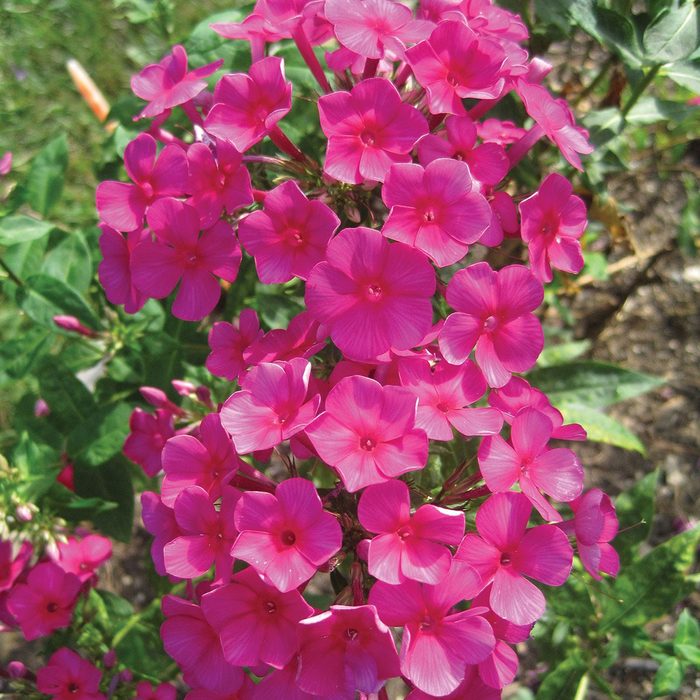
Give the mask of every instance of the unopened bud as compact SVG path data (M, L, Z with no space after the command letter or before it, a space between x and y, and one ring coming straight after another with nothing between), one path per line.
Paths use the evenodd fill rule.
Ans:
M116 663L117 659L117 655L115 649L111 649L106 653L104 654L103 659L103 664L106 669L111 669Z
M76 317L67 315L55 315L53 319L54 324L60 328L67 331L77 333L86 337L95 337L96 335L95 331L84 326Z
M33 518L33 514L32 510L28 504L21 504L16 507L15 512L17 519L21 522L30 522Z
M8 663L7 670L8 674L11 679L17 679L24 678L27 674L27 669L24 663L18 660L14 660Z
M43 417L48 416L51 412L50 407L44 399L40 398L34 403L34 417Z

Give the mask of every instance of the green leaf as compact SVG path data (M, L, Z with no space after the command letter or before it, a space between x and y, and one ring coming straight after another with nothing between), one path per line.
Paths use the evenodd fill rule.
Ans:
M700 649L697 645L677 644L674 643L674 650L678 656L695 666L700 667Z
M676 645L690 645L697 648L700 644L700 623L693 616L689 609L685 608L682 612L677 622L674 640L674 649Z
M68 452L71 458L89 466L96 466L106 461L121 451L124 441L129 431L129 419L131 412L131 407L124 403L98 410L87 422L75 427L68 437Z
M632 108L627 116L627 121L632 124L637 124L646 125L661 122L673 121L678 122L683 120L688 117L697 115L697 107L685 104L681 102L669 100L662 100L655 97L648 96L640 99Z
M644 32L643 45L646 61L657 64L671 63L690 56L698 48L700 35L699 15L692 0L679 0L664 12L660 13L649 25Z
M35 219L25 215L14 215L3 218L0 222L0 245L5 246L10 246L35 240L45 237L54 228L53 224Z
M536 694L536 700L560 700L563 698L574 698L579 684L586 670L585 666L579 658L571 657L562 662L553 670L546 674Z
M36 360L50 348L53 335L50 331L39 327L34 327L27 332L17 337L5 340L0 345L0 373L3 372L13 379L21 379L30 371Z
M643 444L636 435L619 422L599 410L585 405L566 402L560 402L557 406L562 413L566 423L574 422L581 424L587 432L589 440L617 446L624 449L637 451L645 455L645 449Z
M697 62L683 61L678 61L663 69L663 74L681 86L697 94L700 94L700 66Z
M94 329L98 328L100 323L94 312L80 294L62 280L43 274L37 274L25 279L25 286L18 291L18 304L27 315L35 321L50 328L56 328L52 318L56 315L69 315L74 316L87 326Z
M48 215L60 198L63 187L65 173L68 162L68 143L65 135L61 135L45 146L33 160L25 185L25 195L27 203L36 211L44 216Z
M586 251L584 254L584 266L580 274L588 275L593 278L599 280L606 280L608 277L608 262L606 257L602 252L594 251Z
M642 394L663 384L662 379L622 368L615 365L596 361L577 361L571 363L536 370L528 374L528 380L547 394L554 405L565 404L573 404L601 408Z
M659 471L655 470L641 479L631 488L620 493L615 500L615 506L620 530L614 541L614 546L620 557L623 566L631 561L636 553L639 545L646 540L650 533L654 512L656 488L658 483Z
M669 695L677 690L683 681L684 673L681 663L675 657L668 657L661 665L656 673L651 697L654 698Z
M42 265L41 272L55 279L61 280L78 292L82 294L86 293L93 276L93 267L91 251L82 232L77 231L65 235L64 239L48 253Z
M642 65L641 54L634 25L628 16L616 12L600 6L596 5L593 12L595 19L595 30L600 39L610 50L619 54L627 65L634 68Z
M250 64L250 50L248 42L242 41L233 41L220 35L213 30L210 25L216 23L222 23L241 22L247 15L246 9L238 8L214 14L198 23L184 44L188 54L189 63L192 68L196 68L223 58L226 72L246 70Z
M692 529L675 536L655 548L645 556L622 570L618 577L610 588L611 596L600 599L604 614L600 629L601 633L615 626L621 626L629 628L640 627L665 614L675 605L695 589L696 583L694 579L686 574L694 563L696 549L700 540L700 525Z
M580 341L573 341L562 343L555 345L549 345L545 347L540 356L537 363L539 367L551 367L569 362L577 358L588 350L591 346L590 340L582 340Z
M19 471L21 478L18 492L21 497L30 502L37 502L53 485L60 470L58 466L59 455L58 451L46 445L36 443L27 432L21 432L18 443L12 454L11 463Z

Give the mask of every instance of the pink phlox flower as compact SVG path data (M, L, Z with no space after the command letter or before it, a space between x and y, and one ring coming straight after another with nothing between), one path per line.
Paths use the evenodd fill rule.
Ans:
M522 410L529 408L534 408L548 417L553 426L552 437L556 439L581 441L586 439L586 432L582 426L576 423L564 425L562 413L552 406L546 395L541 391L533 387L524 379L520 377L512 377L506 385L489 393L488 401L490 405L498 409L507 423L511 425L515 416Z
M112 547L111 542L108 538L95 534L90 534L80 539L70 536L67 541L58 543L58 558L56 562L65 572L74 574L83 582L90 580L96 574L96 569L103 565L112 555Z
M479 509L476 516L477 533L467 533L456 554L454 560L466 563L480 576L483 586L493 583L488 604L496 615L517 625L528 625L535 622L545 611L545 598L541 590L527 579L529 578L553 586L560 586L567 580L572 566L573 552L565 534L556 525L542 525L527 529L532 508L528 500L521 492L494 493Z
M65 572L60 566L52 562L36 564L29 572L25 583L16 583L8 595L6 603L7 608L17 621L25 638L31 640L51 634L54 630L70 626L73 610L81 585L80 579L72 573Z
M210 228L221 216L222 212L231 215L237 210L252 203L253 199L250 175L243 163L241 154L227 141L218 139L215 146L216 158L209 146L203 143L193 143L187 151L189 170L189 184L188 191L191 195L186 202L199 211L200 224L203 229Z
M310 579L321 565L326 563L340 548L342 541L342 531L335 517L323 509L323 505L313 484L305 479L295 478L282 482L277 488L275 494L260 492L247 492L243 494L235 511L235 524L240 533L232 549L233 556L251 564L265 581L283 593L287 593Z
M219 688L213 689L200 687L192 689L185 695L185 700L257 700L258 697L257 692L257 687L249 677L244 674L240 687L233 691L225 682L221 683ZM278 696L270 700L280 700Z
M116 305L123 305L126 312L133 315L142 308L148 297L137 289L132 280L131 267L131 256L135 247L149 236L146 230L131 231L125 236L105 224L99 224L102 231L99 240L99 245L102 257L98 267L98 277L109 302Z
M382 229L383 235L416 248L426 254L440 267L451 265L466 255L470 245L478 240L490 222L491 211L485 198L474 187L469 168L465 163L448 158L437 158L424 168L420 165L411 163L391 165L382 190L382 200L391 211Z
M533 408L527 408L520 411L511 422L511 445L499 435L485 437L478 450L478 459L481 472L488 487L494 493L507 491L518 481L521 490L545 520L558 522L562 519L560 515L541 494L541 491L559 501L570 502L580 495L583 487L583 469L575 453L567 448L548 449L547 445L552 435L553 429L552 423L546 415Z
M229 486L222 486L221 508L217 511L208 493L199 486L190 486L183 489L175 499L173 508L176 522L182 534L164 546L164 563L166 572L179 578L190 579L206 574L214 563L216 568L215 576L217 581L227 582L230 578L233 561L230 553L231 547L238 533L234 525L233 515L235 506L241 495L241 491Z
M566 533L575 535L579 557L583 565L590 575L597 580L601 580L601 572L612 576L617 576L620 566L619 556L610 543L616 536L619 526L614 505L608 495L598 489L592 489L568 504L574 512L574 519L560 525Z
M199 427L198 436L188 435L177 435L169 439L165 445L162 454L162 463L165 474L161 489L161 496L165 506L172 507L176 498L185 487L196 485L204 489L212 501L220 497L224 485L229 483L240 466L241 460L236 454L230 437L221 425L220 416L216 413L205 416Z
M520 203L521 225L521 236L528 246L531 267L535 276L543 282L550 282L552 278L552 267L566 272L577 274L583 268L584 260L579 240L587 227L586 207L584 201L573 194L573 186L568 179L556 173L552 173L542 183L538 191Z
M350 92L339 91L320 97L318 104L321 127L328 140L324 171L333 178L351 184L360 184L365 180L383 181L392 163L412 161L410 154L419 138L428 132L427 121L416 108L403 102L397 88L386 78L371 78L356 84Z
M323 15L324 2L320 0L262 0L260 7L269 26L283 34L287 39L295 34L295 29L301 28L311 44L315 45L326 43L332 36L332 26Z
M232 381L237 379L241 380L249 363L245 358L246 352L263 334L257 314L254 309L246 308L240 314L237 321L232 324L225 322L218 322L213 325L209 333L208 341L211 351L206 360L205 366L212 374Z
M38 691L52 696L53 700L104 700L105 695L99 691L102 672L91 663L66 647L62 647L51 655L47 665L38 670L36 682Z
M460 7L462 0L420 0L417 12L417 17L433 22L435 25L444 20L452 20L465 22L466 18Z
M139 392L146 402L158 409L162 409L169 412L174 415L179 416L184 414L184 410L171 401L163 390L157 387L145 386L139 387Z
M33 555L33 547L30 542L26 541L23 542L17 551L10 540L0 540L0 594L11 589L15 582L22 573Z
M161 453L166 441L175 434L172 413L164 409L157 409L154 414L148 413L140 408L135 408L131 415L129 423L130 432L125 441L123 448L123 452L126 457L142 467L145 473L150 477L154 477L162 469Z
M338 74L343 75L347 69L354 75L359 76L363 74L367 61L365 57L341 45L341 46L333 51L327 51L325 55L326 63L329 69ZM394 61L389 58L385 58L380 60L377 66L376 73L380 74L388 73L393 69Z
M511 683L514 679L518 668L518 657L514 650L509 646L526 641L529 637L533 625L516 625L500 617L490 609L483 615L492 627L496 640L496 645L491 655L478 664L478 673L482 680L490 687L500 689ZM490 608L491 583L473 599L472 606Z
M171 595L166 595L162 601L162 609L165 619L160 629L160 634L166 653L177 662L182 671L185 682L191 686L222 693L236 693L244 684L245 675L242 669L228 663L224 657L218 633L206 620L200 606ZM207 697L201 694L201 700Z
M141 502L142 518L145 528L154 538L150 550L156 572L161 576L166 576L167 572L165 568L164 555L163 551L166 544L183 534L178 526L173 509L164 505L159 495L153 492L146 491L141 494Z
M139 681L136 686L136 695L134 700L176 700L177 696L177 689L172 684L164 682L154 688L148 681Z
M424 430L430 440L450 441L454 438L452 426L465 436L488 435L497 433L501 430L503 419L498 410L486 408L476 408L470 407L483 396L486 390L486 383L480 370L469 360L461 365L451 365L444 361L440 361L434 364L423 358L405 358L399 364L399 373L401 385L411 390L419 399L416 426Z
M406 51L406 58L419 84L426 89L431 114L448 113L462 115L467 112L461 101L466 98L491 99L499 96L505 86L501 71L506 56L497 41L479 37L464 22L447 20L440 23L427 40L422 41Z
M305 431L322 460L337 470L347 491L354 492L366 486L383 482L407 472L420 469L426 464L428 453L428 441L425 432L415 427L417 398L410 390L392 386L384 386L367 377L353 376L341 380L326 397L325 410Z
M510 167L504 148L496 143L486 143L476 146L477 133L475 124L468 115L459 116L453 115L445 120L445 130L440 136L432 134L427 135L418 142L417 148L419 160L424 167L438 158L453 158L466 163L473 178L484 185L493 186L500 182L506 175Z
M480 590L481 582L475 571L454 561L450 571L440 584L430 585L407 580L396 586L379 581L370 589L369 602L376 606L381 620L392 627L404 627L401 649L401 672L417 688L429 694L444 696L454 691L464 679L466 665L478 663L488 657L496 643L491 627L481 614L485 608L475 608L459 612L453 610L455 605L474 596Z
M347 358L358 360L374 359L390 349L405 350L417 346L431 328L433 312L431 298L435 290L435 274L428 260L421 252L401 243L392 244L379 232L369 228L359 227L342 231L328 244L326 260L315 266L309 277L305 298L308 310L318 321L327 325L333 341Z
M268 674L255 686L255 690L253 694L253 700L278 700L283 697L286 700L316 700L320 696L308 693L300 688L297 681L298 671L298 656L289 663L283 670L274 670Z
M371 533L376 533L369 544L368 557L369 573L376 578L389 584L398 584L407 579L437 585L445 578L450 569L452 554L446 545L457 546L463 537L465 524L464 513L430 505L424 505L418 508L414 514L410 515L410 491L403 481L391 480L384 483L369 486L363 492L358 503L358 517L363 527Z
M236 279L241 259L241 251L231 226L224 221L219 221L210 228L200 233L199 215L193 207L172 198L164 198L155 203L148 212L148 221L156 236L156 241L145 240L134 249L132 260L134 282L141 291L155 298L166 298L180 282L172 309L173 315L183 320L199 321L213 310L220 298L221 291L217 276L231 283Z
M467 665L464 679L460 684L453 692L439 697L426 693L416 687L407 695L405 700L501 700L502 694L500 689L493 688L486 685L480 677L478 671L479 666L473 665Z
M456 312L449 315L439 335L440 350L447 361L453 364L462 364L474 348L476 361L491 387L499 387L507 384L512 372L525 372L533 366L543 347L544 342L541 324L532 312L543 300L543 286L526 267L513 264L495 272L486 262L479 262L457 272L449 283L446 295L447 302Z
M503 191L494 191L492 187L487 187L487 200L491 208L491 222L479 240L480 244L490 247L499 246L503 241L505 236L512 237L518 237L520 229L516 205L511 195Z
M236 40L248 40L251 44L251 48L255 61L263 57L264 47L266 43L275 43L287 37L267 21L264 15L265 9L264 0L257 0L252 13L239 22L220 22L211 24L210 28L223 37Z
M252 568L246 568L234 576L229 584L211 591L202 597L201 605L206 619L219 633L224 656L234 666L254 666L266 664L278 669L284 668L296 654L299 648L299 621L312 615L314 611L304 600L298 591L294 590L282 593L273 586L262 581Z
M295 358L308 358L317 353L326 343L327 335L319 322L315 320L308 311L304 311L293 317L286 328L273 329L257 339L243 354L248 363L253 365L268 362L289 361Z
M253 256L260 281L266 284L286 283L296 276L306 281L313 266L324 259L327 245L340 222L333 210L321 201L308 199L294 180L288 180L266 194L263 210L255 211L240 221L238 232L239 240L246 250Z
M484 143L495 143L504 146L514 143L522 138L527 131L523 128L519 127L512 121L490 118L476 123L477 135Z
M185 151L177 145L167 145L156 157L157 143L153 137L145 133L138 136L126 146L124 153L124 166L133 184L115 181L104 181L99 184L96 191L96 206L101 219L109 226L119 231L129 232L142 227L145 214L153 203L159 198L167 196L178 197L186 192L188 184L188 165Z
M516 91L524 103L527 112L543 130L545 134L559 149L564 157L572 166L581 171L583 170L579 154L590 154L595 149L588 140L588 132L583 128L576 125L574 115L565 100L553 98L547 89L540 85L527 83L519 79L516 83Z
M388 53L393 59L402 58L406 46L427 38L434 27L433 23L422 19L415 19L410 8L402 3L391 0L359 0L351 4L345 0L325 0L324 13L327 20L333 25L334 33L340 44L367 59L384 59Z
M469 25L477 32L516 42L526 41L530 36L526 25L518 15L506 9L494 5L491 0L465 0L459 5L466 17Z
M287 362L263 363L251 369L243 382L243 389L236 392L225 402L221 412L221 423L231 436L237 453L244 454L273 447L290 438L304 428L316 416L321 398L317 395L307 399L307 392L311 370L310 362L301 358L295 358Z
M292 84L285 79L283 59L274 56L262 59L251 66L249 73L226 74L217 84L214 95L214 105L206 117L204 126L209 133L219 138L230 141L237 150L242 153L263 139L291 109Z
M188 56L183 46L177 45L172 48L172 53L167 55L158 64L150 64L131 78L131 87L134 94L150 103L135 118L155 117L167 110L190 101L207 87L206 78L216 72L224 63L223 58L194 70L188 71Z
M354 700L357 691L364 693L377 693L387 680L400 674L398 657L390 629L380 620L374 605L348 606L332 605L329 610L301 621L300 628L302 642L299 661L298 684L306 692L332 700Z

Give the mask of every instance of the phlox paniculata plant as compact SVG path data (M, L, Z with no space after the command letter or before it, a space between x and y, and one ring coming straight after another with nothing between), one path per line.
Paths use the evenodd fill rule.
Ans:
M596 489L583 493L584 474L576 452L559 442L586 439L582 426L566 423L546 395L519 376L534 367L545 340L537 312L554 270L575 274L584 266L580 240L586 226L586 207L564 174L548 173L535 192L524 191L512 170L541 139L551 142L574 169L593 148L567 105L542 85L550 67L523 48L529 33L519 17L484 0L424 0L414 9L393 0L259 0L244 21L212 26L221 36L251 45L248 71L221 74L221 61L191 70L183 46L133 77L132 90L147 103L136 118L145 131L127 145L123 158L129 182L102 181L95 196L102 227L99 277L109 300L134 314L150 299L170 299L173 316L210 327L207 370L231 383L217 405L206 387L179 381L173 385L198 408L185 410L151 387L141 391L154 410L135 409L124 452L161 486L142 495L143 516L157 573L188 584L163 600L162 645L180 667L191 700L388 698L387 681L402 677L410 698L497 698L518 672L515 644L524 641L546 608L546 586L561 586L570 575L575 551L590 576L615 575L620 565L611 543L618 525L610 498ZM236 296L244 267L265 284L296 283L305 308L282 328L265 329L254 309L243 305L233 321L215 320L222 293ZM319 150L305 148L285 133L285 120L298 99L314 101L324 144ZM277 50L295 45L317 87L299 95ZM526 122L501 121L488 114L507 97L524 108ZM68 657L61 673L79 666Z

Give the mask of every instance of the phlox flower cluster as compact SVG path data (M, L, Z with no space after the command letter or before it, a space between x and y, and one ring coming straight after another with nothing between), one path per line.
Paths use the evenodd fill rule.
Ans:
M585 440L582 426L565 424L561 413L521 375L534 367L545 340L538 311L555 270L576 274L583 266L581 238L586 225L585 206L563 174L549 174L534 193L522 191L511 172L537 141L546 137L575 169L593 148L565 102L554 98L542 83L549 67L523 48L529 33L519 17L486 1L421 0L415 10L395 0L259 0L243 22L213 25L218 34L250 45L251 63L247 72L223 73L220 62L191 70L182 46L134 78L133 91L147 102L138 119L153 119L123 153L128 182L103 181L95 197L102 227L100 277L109 300L133 314L150 298L172 297L171 313L179 319L209 322L208 371L232 384L216 406L207 388L173 381L185 409L154 388L141 388L150 409L135 409L124 451L159 487L142 495L143 524L153 536L151 553L158 574L189 582L180 595L163 598L162 642L190 687L188 700L388 698L386 682L399 676L410 687L408 698L498 698L517 673L516 643L524 641L546 608L546 587L566 582L577 554L591 576L616 575L619 564L611 543L617 523L610 499L597 489L583 494L583 470L575 451L552 440ZM295 283L306 307L283 328L267 328L251 307L230 322L216 311L224 289L236 289L240 268L267 284ZM299 98L315 101L324 145L319 152L293 144L284 123ZM276 49L295 44L318 88L299 96ZM506 95L518 104L519 124L486 117ZM173 124L192 123L185 133L166 131ZM491 255L508 238L508 255Z

